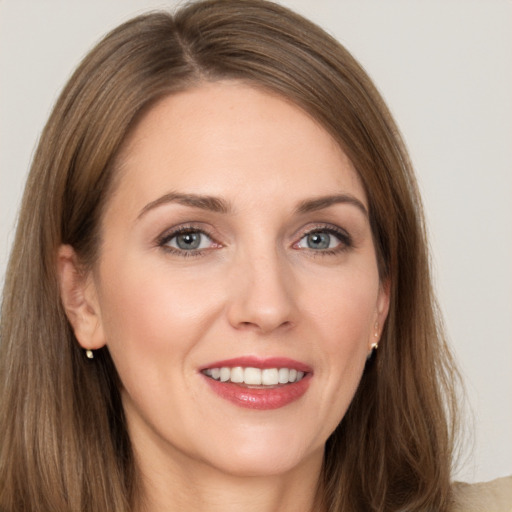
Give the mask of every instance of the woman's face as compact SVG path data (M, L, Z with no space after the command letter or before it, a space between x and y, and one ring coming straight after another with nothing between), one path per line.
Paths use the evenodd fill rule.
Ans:
M101 228L102 242L98 262L91 275L88 300L97 323L94 337L78 336L84 347L107 345L122 381L122 398L133 444L140 458L179 460L180 466L199 463L231 474L252 475L283 473L299 465L321 462L324 444L344 415L358 385L369 350L387 315L388 296L379 279L365 192L351 162L327 132L300 109L281 98L233 81L209 84L164 99L144 116L127 142L119 158L119 181L105 211Z

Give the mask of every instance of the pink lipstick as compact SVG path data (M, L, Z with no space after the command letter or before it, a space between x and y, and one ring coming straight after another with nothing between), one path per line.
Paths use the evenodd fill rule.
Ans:
M309 386L313 373L311 367L303 363L287 358L259 358L251 356L246 356L227 360L217 361L208 365L200 370L210 388L219 396L241 407L263 410L268 410L283 407L297 400L305 394Z

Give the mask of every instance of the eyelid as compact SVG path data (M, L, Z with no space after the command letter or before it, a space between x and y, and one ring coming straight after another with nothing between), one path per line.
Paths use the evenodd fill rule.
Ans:
M222 244L217 241L214 235L207 229L203 227L200 227L192 223L172 227L163 232L162 234L157 237L155 245L161 248L167 252L183 256L196 256L202 254L211 249L222 247ZM181 234L185 234L188 233L199 233L207 237L212 243L212 247L196 249L185 250L168 245L171 240Z
M309 251L319 254L331 254L336 252L340 252L354 246L351 235L344 229L336 225L329 223L316 223L313 225L309 225L305 228L301 229L300 233L296 237L297 241L293 243L292 247ZM307 236L314 233L320 233L324 232L337 237L340 243L340 245L334 248L319 250L297 247L297 244Z
M212 230L194 223L186 223L168 229L158 236L156 240L155 245L168 252L181 256L194 256L203 255L213 249L222 248L224 245L218 241L216 236L212 234ZM348 231L335 224L327 223L313 223L301 228L294 237L294 241L291 247L297 250L305 250L311 253L327 255L342 252L354 246L352 238ZM168 245L169 241L181 234L194 232L199 233L209 238L211 242L211 246L206 248L192 249L188 250L182 249ZM305 237L311 234L323 232L327 233L336 237L340 243L336 247L324 249L315 249L300 247L297 246Z
M343 237L351 238L347 230L342 228L338 225L327 222L315 222L307 225L299 230L296 237L301 237L312 233L324 231L339 235Z

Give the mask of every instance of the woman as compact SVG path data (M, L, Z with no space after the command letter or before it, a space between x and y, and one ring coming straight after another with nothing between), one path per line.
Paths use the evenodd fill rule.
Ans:
M314 25L275 4L253 1L210 1L186 6L173 17L162 13L139 17L114 30L86 57L62 93L41 138L27 186L5 286L1 333L0 506L2 510L227 510L448 510L452 502L450 475L456 408L453 387L458 376L443 338L431 290L421 206L411 168L397 130L380 96L361 68L342 47Z

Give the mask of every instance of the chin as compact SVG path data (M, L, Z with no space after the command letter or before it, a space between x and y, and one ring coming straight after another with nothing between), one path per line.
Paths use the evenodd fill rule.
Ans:
M255 454L249 454L245 453L241 455L235 454L228 458L227 457L220 460L217 458L215 462L215 467L223 473L242 478L249 477L259 477L261 478L275 476L284 475L294 471L303 464L304 458L292 453L265 454L261 453Z
M261 477L282 475L293 471L308 462L320 464L323 459L324 443L320 442L315 445L310 444L305 437L301 438L297 431L293 433L288 432L270 432L266 429L258 429L258 432L245 433L247 436L233 435L233 432L228 432L229 439L228 443L219 442L211 445L215 452L208 450L206 457L209 465L214 466L224 473L239 477ZM226 447L218 451L221 446Z

